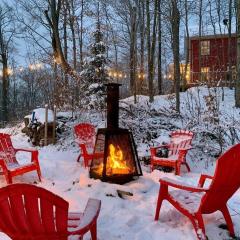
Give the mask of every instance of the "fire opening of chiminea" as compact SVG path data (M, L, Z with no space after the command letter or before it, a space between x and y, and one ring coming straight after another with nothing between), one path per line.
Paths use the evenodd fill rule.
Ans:
M107 128L102 129L98 129L95 143L94 152L104 152L103 157L97 158L93 158L90 169L90 177L104 181L122 184L130 181L134 179L134 177L143 175L138 157L135 143L133 137L132 133L127 129L123 129L118 127L119 119L119 88L121 84L114 83L106 84L107 90Z

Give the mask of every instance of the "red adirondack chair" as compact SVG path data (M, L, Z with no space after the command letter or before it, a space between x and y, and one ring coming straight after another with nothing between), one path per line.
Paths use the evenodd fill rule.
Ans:
M100 210L101 204L100 200L93 199L89 199L83 213L68 213L69 204L67 201L45 189L29 184L12 184L0 189L0 230L14 240L67 240L69 235L76 235L82 237L86 232L90 231L91 233L92 240L97 240L97 220Z
M157 146L158 147L151 147L150 150L151 156L150 163L151 167L151 171L153 171L155 166L164 166L171 167L175 168L175 173L176 175L180 175L180 173L181 165L185 165L188 171L190 171L190 167L186 161L186 155L189 149L192 149L191 144L193 137L193 132L182 130L176 130L178 131L173 131L170 136L171 139L169 144ZM158 157L157 154L158 149L162 149L163 148L167 148L168 150L168 156L167 158L163 157Z
M0 166L2 170L2 173L5 177L8 184L12 184L12 179L14 176L21 175L28 172L33 171L37 171L38 177L39 177L39 181L41 181L41 173L38 158L38 152L37 150L27 149L17 149L13 147L10 135L6 134L0 133ZM22 151L31 153L31 162L28 164L24 164L20 165L17 160L16 158L16 154L18 151Z
M95 132L95 128L92 124L88 123L81 123L75 126L74 127L75 134L76 138L76 141L79 145L81 151L77 159L78 163L80 160L81 156L83 157L83 161L84 165L85 168L89 167L94 156L95 158L102 157L103 155L103 153L97 153L93 154L93 152L95 141L95 137L96 133Z
M199 240L206 240L205 229L202 214L209 214L217 211L221 211L225 219L231 236L235 235L232 221L227 206L227 202L231 197L240 187L240 179L239 175L240 169L240 144L237 144L223 154L223 155L218 158L214 176L202 175L200 176L198 187L196 187L171 180L172 179L164 178L160 179L160 187L155 216L155 220L158 220L161 206L163 200L167 200L179 211L190 219L196 232L197 236ZM212 179L209 188L203 188L206 178ZM167 191L169 186L180 190Z

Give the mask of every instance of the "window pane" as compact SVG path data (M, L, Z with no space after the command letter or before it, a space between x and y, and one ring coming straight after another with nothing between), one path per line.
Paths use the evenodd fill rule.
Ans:
M210 41L201 41L201 55L209 55L210 53Z

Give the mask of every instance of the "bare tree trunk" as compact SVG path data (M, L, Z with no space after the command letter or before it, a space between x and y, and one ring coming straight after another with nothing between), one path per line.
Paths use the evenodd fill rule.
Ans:
M76 72L77 64L77 59L76 42L75 25L75 17L76 19L75 12L75 7L73 1L74 0L71 0L71 4L68 9L69 9L69 23L71 31L72 37L72 41L73 47L72 45L73 55L73 67Z
M46 18L52 31L52 45L55 59L58 64L60 64L65 73L69 74L73 77L77 79L79 79L79 77L76 73L71 67L66 60L62 49L60 37L59 28L59 20L60 12L62 8L62 0L58 0L56 3L56 0L50 0L49 3L50 14L49 16L49 11L47 10L44 11L45 15Z
M235 95L236 107L240 108L240 0L237 0L237 75L236 84Z
M67 3L67 1L65 0L63 6L63 34L64 50L64 57L66 60L67 62L68 58L68 48L67 31L67 6L68 8ZM68 83L68 77L66 73L64 73L64 78L65 86L67 89Z
M67 1L65 0L63 8L63 34L64 50L64 56L67 62L68 56L68 47L67 32Z
M186 49L185 56L185 66L184 70L183 85L183 91L185 91L187 84L187 71L189 64L189 55L190 51L189 42L190 39L189 34L189 29L188 20L189 22L188 15L188 2L189 1L185 0L184 4L185 6L185 28L186 32L185 41L186 46L185 44Z
M150 75L150 62L151 50L151 46L150 29L150 5L149 7L150 3L149 0L146 0L146 27L147 43L147 57L148 73L147 75L148 79L148 87L149 93L148 93L150 97L150 92L152 92L152 90L150 90L151 85L150 85L149 81Z
M2 61L2 73L3 71L2 80L2 115L2 120L5 122L9 121L8 120L8 92L9 80L8 63L7 54L3 54L1 55Z
M162 27L161 10L161 0L158 0L158 94L162 95Z
M202 28L202 7L203 3L202 0L200 0L199 3L199 29L198 33L199 37L199 52L198 54L199 68L198 80L200 83L201 79L201 67L202 63L201 58L201 44Z
M176 103L176 109L179 113L180 111L180 66L179 61L180 63L179 54L179 39L180 19L180 13L177 4L177 0L171 0L171 5L172 9L171 18L172 38L172 44L174 63L174 73L175 83Z
M81 7L80 22L80 27L78 22L77 20L78 27L79 43L80 59L80 69L82 69L83 63L83 24L84 8L84 0L81 0Z
M232 21L232 0L229 0L229 15L228 32L228 79L227 79L229 83L229 86L231 86L232 82L232 56L231 58L232 53L231 48L232 50L231 43L231 37Z
M145 0L141 0L139 5L140 21L141 21L140 26L140 60L140 80L139 87L140 91L142 90L144 79L145 74L144 73L144 61L145 37Z
M149 101L152 102L154 101L153 83L154 75L154 61L156 42L156 27L157 23L158 5L158 0L155 0L154 2L154 6L153 25L152 36L152 40L151 42L150 31L150 4L149 0L146 1L146 6L147 24L146 28L147 36L147 41L148 61L148 75L149 95Z
M158 0L155 0L154 5L154 13L153 26L152 35L151 52L150 57L149 74L149 92L150 102L153 102L154 100L153 82L155 73L154 63L155 57L156 39L156 33L157 29L156 27L157 23L158 5Z
M130 41L130 89L133 94L134 94L135 98L134 97L136 103L136 66L136 29L137 31L136 24L136 9L134 6L131 11L131 24Z

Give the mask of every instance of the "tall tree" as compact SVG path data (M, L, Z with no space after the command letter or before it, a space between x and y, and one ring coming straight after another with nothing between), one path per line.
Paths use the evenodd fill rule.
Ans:
M231 34L232 26L232 0L229 0L229 7L228 12L229 16L227 17L229 17L228 26L228 80L231 84L232 80L232 53L231 40L232 32Z
M240 0L237 0L237 76L235 93L236 103L236 107L240 108Z
M157 25L158 5L158 0L154 0L153 20L152 29L152 40L151 37L151 33L150 14L150 4L149 0L146 1L147 21L147 38L148 44L147 42L148 56L148 71L149 91L149 101L152 102L153 102L154 98L153 83L155 70L154 66L155 60L156 38L157 29Z
M185 65L184 69L183 86L183 90L187 89L186 88L187 82L187 71L189 64L189 53L190 49L189 44L190 37L189 30L189 5L187 0L185 0L184 3L185 19L185 29L186 33L185 38Z
M171 0L170 11L172 12L170 13L171 19L172 39L172 47L174 63L174 76L175 84L176 104L176 109L179 113L180 111L180 66L179 47L180 49L179 41L180 21L180 12L178 8L178 1L176 0Z
M144 71L145 71L144 65L145 59L145 37L146 33L145 28L145 0L140 0L139 5L139 17L140 25L139 23L140 39L140 76L139 74L140 78L139 88L141 92L141 90L143 86L145 75Z
M9 63L8 62L9 57L10 45L13 39L13 37L16 32L14 24L13 11L13 10L10 6L5 3L1 4L0 5L0 62L2 66L2 97L1 101L2 109L0 116L0 120L4 121L5 123L8 119L8 113L9 93L8 95L10 69L8 67Z
M98 110L103 110L105 104L104 99L104 84L108 82L108 77L107 68L108 60L106 56L106 51L107 47L104 42L103 36L103 32L101 30L101 25L99 15L99 5L98 8L98 16L96 29L93 33L94 39L93 43L90 45L91 57L86 59L85 63L81 72L81 76L84 83L84 90L82 102L83 107Z
M130 10L130 50L130 59L129 63L130 71L130 85L131 93L133 93L135 97L134 98L136 103L137 86L136 85L136 56L137 58L136 51L136 46L137 28L137 22L136 7L132 7L131 5Z
M158 94L162 94L162 23L161 4L161 0L158 0Z

